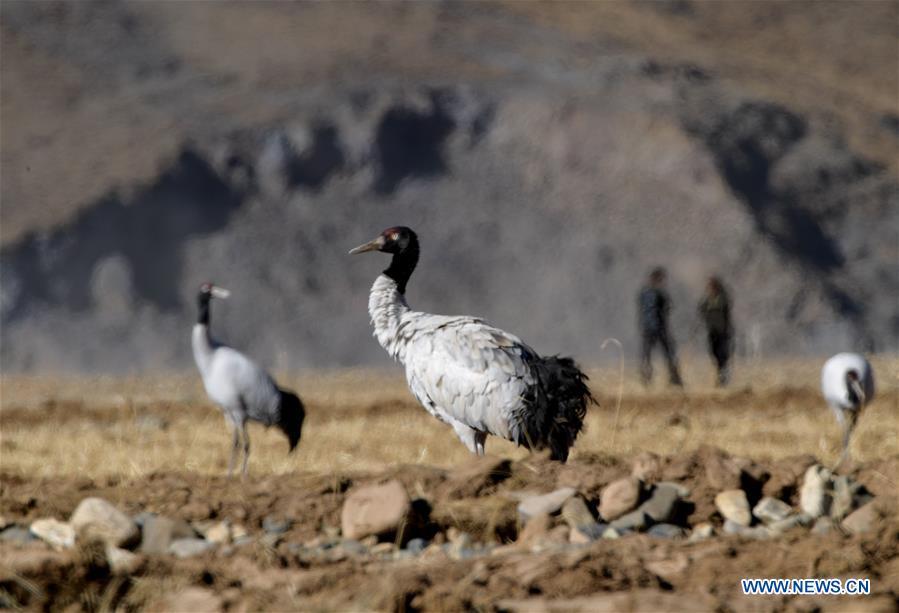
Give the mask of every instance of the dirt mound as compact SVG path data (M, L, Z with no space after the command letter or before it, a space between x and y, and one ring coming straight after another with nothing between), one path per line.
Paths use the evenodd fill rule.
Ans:
M899 592L899 523L895 496L877 475L897 474L899 456L852 467L850 476L873 492L879 515L868 531L854 536L833 523L827 530L795 529L761 540L747 534L730 536L712 500L723 487L742 487L750 501L769 494L793 505L810 456L762 463L734 457L715 448L702 447L692 453L656 458L657 479L683 485L689 514L677 520L688 530L710 522L714 535L708 538L670 538L631 532L578 544L544 539L539 547L516 544L523 521L515 506L525 497L572 486L594 512L602 489L610 482L631 473L631 462L601 455L580 456L565 466L536 455L516 462L488 458L449 470L406 464L380 473L275 475L243 482L192 474L155 474L139 479L30 479L17 474L0 474L0 513L8 531L40 517L67 518L83 497L104 497L132 515L149 512L190 521L197 527L224 520L243 527L247 535L193 557L143 556L133 573L113 573L101 552L81 542L76 550L52 551L38 541L16 542L12 536L0 538L0 594L5 605L59 609L73 604L85 608L210 608L434 610L627 610L750 607L766 610L807 606L808 600L743 597L739 580L748 577L869 577L878 605L895 606ZM354 485L398 479L410 494L419 522L395 543L344 541L338 537L341 506ZM566 533L564 513L549 517L550 534ZM844 606L853 601L835 598L816 600L817 606ZM272 518L287 520L276 529Z

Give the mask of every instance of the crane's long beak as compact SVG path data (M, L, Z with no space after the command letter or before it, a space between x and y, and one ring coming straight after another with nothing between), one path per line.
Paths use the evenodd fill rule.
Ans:
M860 381L857 379L852 379L849 384L852 388L856 396L859 400L860 407L866 405L866 396L863 388Z
M379 250L383 245L383 237L379 237L367 243L358 246L350 250L348 254L352 255Z
M211 295L216 298L228 298L230 295L230 291L224 288L216 286L212 286L210 290Z

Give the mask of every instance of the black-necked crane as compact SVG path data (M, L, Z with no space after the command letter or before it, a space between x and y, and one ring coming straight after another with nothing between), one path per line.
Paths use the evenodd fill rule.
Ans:
M210 303L213 298L228 298L229 291L209 283L203 283L198 292L198 319L192 331L192 345L194 357L209 398L219 406L232 430L233 440L227 475L232 476L236 459L242 447L243 453L242 475L247 475L250 441L246 426L248 421L255 421L268 427L277 426L288 438L290 453L294 450L300 440L305 411L301 401L293 392L279 388L271 376L242 353L213 339L210 334Z
M843 429L841 463L849 457L850 438L862 409L873 399L875 392L873 370L867 360L861 355L853 353L839 353L827 360L822 369L821 380L822 392L826 401L834 413L838 422Z
M378 251L393 255L390 265L375 281L370 292L369 309L375 337L389 354L404 365L409 389L429 413L453 427L458 437L473 454L484 455L487 434L504 438L533 450L550 449L550 458L564 462L583 425L588 404L594 401L586 382L587 377L570 357L542 357L517 337L492 326L477 317L435 315L411 310L405 299L406 285L419 259L419 240L410 228L400 226L386 229L375 239L351 250L350 254Z

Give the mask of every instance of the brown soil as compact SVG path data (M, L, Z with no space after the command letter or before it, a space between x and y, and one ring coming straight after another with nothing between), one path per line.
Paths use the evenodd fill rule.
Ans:
M452 471L417 465L400 466L380 474L291 474L243 481L189 474L154 474L142 479L31 479L2 472L0 513L7 522L25 523L40 516L67 518L80 500L88 496L103 496L130 513L150 511L191 520L226 518L246 526L254 537L262 534L262 519L270 514L292 518L293 526L274 548L255 542L232 550L228 556L219 551L193 559L149 558L132 577L114 577L90 545L70 552L54 552L41 545L0 544L0 595L28 608L149 608L206 607L234 609L520 610L553 608L555 602L565 610L622 609L814 610L869 605L894 611L899 593L899 522L891 477L899 473L899 456L853 467L853 474L878 496L877 502L888 513L877 529L860 538L837 531L821 536L801 528L775 540L757 541L734 537L717 537L698 543L655 539L644 534L600 541L586 547L533 552L512 547L469 559L452 561L443 554L391 561L373 556L343 556L314 561L297 553L297 546L340 524L340 511L346 491L355 484L395 477L413 494L429 500L432 535L455 525L487 543L513 540L518 530L511 493L522 490L541 491L572 484L593 504L605 483L629 473L631 464L618 458L599 455L578 458L564 467L537 456L497 467L492 476L477 475L477 466L464 466ZM803 469L812 459L803 457L759 464L728 456L715 448L703 447L693 452L662 459L658 478L687 484L694 507L686 522L690 525L703 521L722 524L710 501L726 471L714 468L721 462L738 465L764 488L792 499ZM743 597L738 580L747 577L867 577L876 596L865 600Z

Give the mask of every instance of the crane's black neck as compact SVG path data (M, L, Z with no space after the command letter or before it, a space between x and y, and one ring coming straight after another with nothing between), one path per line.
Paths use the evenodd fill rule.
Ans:
M207 292L200 292L198 296L198 316L197 323L208 326L210 321L210 308L211 294Z
M390 265L383 273L393 279L397 284L397 288L400 294L405 294L406 286L408 281L418 262L420 251L417 237L412 233L404 247L394 254Z

